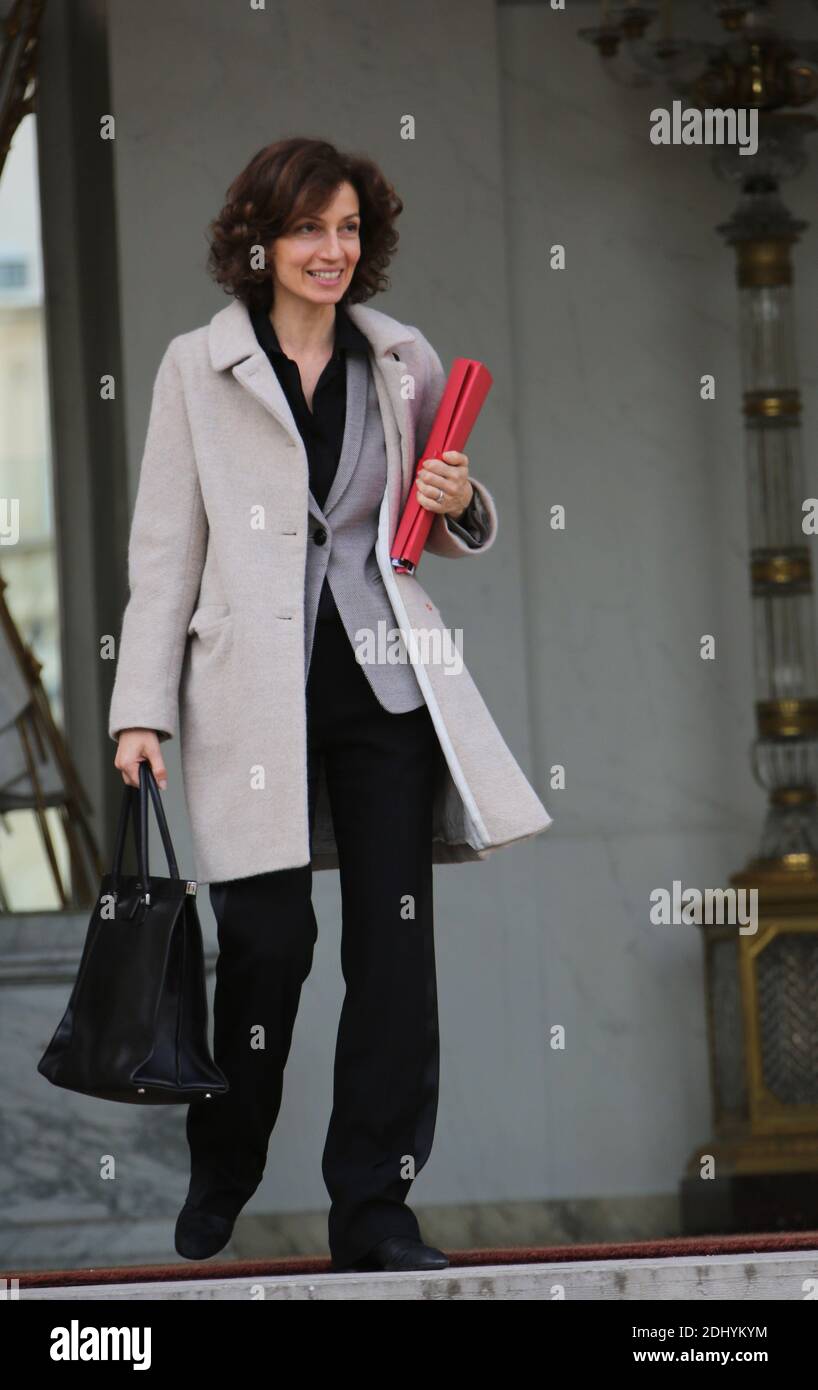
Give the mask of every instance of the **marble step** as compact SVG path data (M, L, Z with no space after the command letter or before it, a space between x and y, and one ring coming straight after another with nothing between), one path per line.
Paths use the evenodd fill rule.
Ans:
M26 1288L18 1290L20 1300L86 1301L177 1300L235 1301L240 1300L346 1301L351 1300L424 1300L627 1301L810 1300L818 1294L818 1250L808 1251L659 1258L449 1267L443 1271L302 1275L244 1278L189 1278L176 1281ZM9 1289L7 1296L14 1299L16 1291Z

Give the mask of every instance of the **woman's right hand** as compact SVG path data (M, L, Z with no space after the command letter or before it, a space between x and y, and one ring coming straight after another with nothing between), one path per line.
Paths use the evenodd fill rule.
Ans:
M139 789L139 765L143 760L148 762L158 786L163 790L167 787L167 775L161 752L160 743L155 730L139 728L123 730L119 735L114 765L119 770L126 785Z

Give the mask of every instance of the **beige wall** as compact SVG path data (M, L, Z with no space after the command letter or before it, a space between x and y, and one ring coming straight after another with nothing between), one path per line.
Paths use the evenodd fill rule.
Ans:
M716 182L700 150L656 150L647 140L647 110L669 98L608 84L576 31L591 20L587 5L554 16L546 6L500 7L489 0L268 4L265 10L200 0L113 0L109 7L128 447L134 490L154 370L169 337L203 323L226 301L205 275L205 230L232 176L261 144L289 133L319 134L378 158L407 203L390 292L374 304L423 329L445 361L462 352L488 361L497 382L471 450L472 466L498 498L502 535L487 562L457 566L429 557L429 582L452 625L465 627L465 654L491 709L555 819L546 837L475 865L437 870L436 891L442 1046L441 1100L433 1156L412 1192L418 1204L673 1193L691 1148L710 1134L699 938L693 929L650 927L647 894L675 880L716 886L753 851L763 803L747 771L752 722L744 486L732 256L713 229L734 210L734 190ZM330 1108L332 1055L341 991L337 884L325 876L315 884L320 943L302 1002L265 1184L252 1206L297 1210L326 1204L319 1162ZM813 442L816 378L807 371L816 263L812 228L797 253L805 420ZM795 213L817 220L815 167L785 193ZM172 761L168 806L183 863L188 848L178 767ZM702 631L719 633L720 661L706 670L695 655ZM717 372L717 401L703 405L696 385L703 371ZM180 1198L186 1188L185 1153L177 1150L169 1180ZM553 242L567 245L568 270L550 272L547 253ZM566 533L547 527L552 504L566 505ZM567 790L550 790L551 765L566 766ZM416 140L399 139L405 113L417 118ZM565 1025L566 1051L548 1047L552 1027Z
M381 163L406 203L390 292L372 303L423 330L447 362L460 353L486 359L497 380L471 453L472 468L496 494L503 529L490 559L461 566L428 557L427 581L452 625L464 627L464 656L516 755L527 768L530 756L519 520L518 465L513 433L513 392L495 12L492 4L268 4L266 10L189 1L133 5L116 1L110 6L113 101L117 117L116 170L128 427L135 487L153 372L169 337L205 323L227 300L205 275L207 221L218 211L230 180L261 145L290 133L324 135L343 147L366 150ZM537 980L548 966L541 949L551 926L541 898L546 859L553 863L559 847L544 842L502 851L491 863L437 870L436 905L442 1044L441 1102L433 1158L416 1184L417 1201L438 1202L543 1192L548 1140L543 1113L544 1066L542 992ZM343 985L338 958L340 919L337 877L318 877L314 894L320 934L314 969L303 995L265 1187L253 1203L288 1208L321 1206L326 1200L319 1164L331 1106L332 1057ZM183 815L179 774L171 763L168 805L175 826ZM400 140L400 121L407 112L416 118L416 140ZM468 619L480 606L485 615L479 627Z

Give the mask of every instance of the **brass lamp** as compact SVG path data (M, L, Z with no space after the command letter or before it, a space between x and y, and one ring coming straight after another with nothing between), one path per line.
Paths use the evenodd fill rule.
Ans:
M778 197L778 180L803 168L802 136L818 126L812 115L759 112L759 151L747 160L726 149L715 160L722 173L743 178L744 192L733 218L717 229L736 250L741 309L741 348L748 489L756 726L753 773L769 797L758 854L728 880L734 888L758 889L758 931L741 935L737 927L703 926L709 1046L715 1137L691 1156L682 1188L683 1227L687 1232L809 1228L818 1225L818 723L818 697L812 555L818 503L806 493L801 448L801 402L797 381L790 248L807 224L794 219ZM702 1181L702 1160L708 1153L714 1160L714 1181Z

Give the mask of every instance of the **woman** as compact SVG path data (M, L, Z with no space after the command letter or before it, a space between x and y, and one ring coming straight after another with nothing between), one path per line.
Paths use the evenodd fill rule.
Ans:
M428 461L414 484L414 466L445 387L441 359L419 331L362 304L385 285L402 203L375 164L317 140L293 138L261 149L234 182L212 229L210 270L233 299L203 327L172 339L157 374L129 546L130 599L124 615L109 724L123 781L137 787L139 762L147 759L161 788L168 782L160 744L175 733L178 698L183 777L199 878L209 882L220 942L214 1006L214 1056L230 1081L228 1094L188 1107L191 1185L176 1227L176 1250L190 1259L212 1255L228 1242L237 1214L261 1182L303 981L310 970L317 927L310 896L313 869L340 867L343 910L342 963L346 986L335 1057L334 1103L321 1167L330 1196L329 1243L334 1269L443 1268L446 1255L423 1242L406 1194L430 1154L438 1096L438 1027L433 933L432 864L481 860L495 848L541 833L552 821L503 741L437 609L415 576L394 573L388 551L411 487L434 517L426 550L449 557L484 554L497 535L495 502L458 451Z

